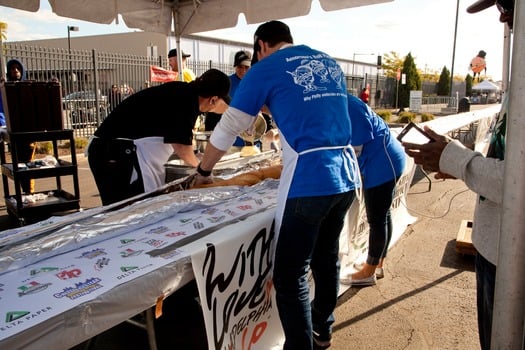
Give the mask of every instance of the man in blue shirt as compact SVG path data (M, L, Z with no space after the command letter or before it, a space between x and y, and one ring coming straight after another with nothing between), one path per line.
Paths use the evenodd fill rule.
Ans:
M246 73L250 68L251 64L252 56L248 51L243 50L236 52L234 59L234 64L235 72L229 76L231 83L230 91L230 95L232 99L242 79Z
M232 144L236 135L249 128L263 106L268 107L279 130L283 156L283 169L279 185L279 193L275 219L275 230L277 239L273 275L278 310L285 337L284 349L312 349L314 344L324 347L330 346L334 311L338 297L340 265L339 258L339 239L346 213L355 195L357 164L351 145L352 127L348 109L347 91L343 72L335 59L324 53L303 45L293 45L293 39L288 26L281 21L270 21L259 26L255 33L252 66L243 78L230 105L215 128L197 171L196 184L212 182L211 170ZM307 275L310 269L315 282L314 298L311 302Z
M235 72L229 76L231 81L230 92L230 97L234 98L233 97L242 79L251 66L252 55L248 51L240 50L235 55L234 60L234 64ZM233 146L238 147L245 146L245 141L240 137L238 135L233 145Z

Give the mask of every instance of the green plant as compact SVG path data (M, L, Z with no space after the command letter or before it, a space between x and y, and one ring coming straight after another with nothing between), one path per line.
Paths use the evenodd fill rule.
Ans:
M390 110L378 110L374 112L386 122L388 123L391 121L392 113Z
M429 113L422 113L421 116L421 121L424 122L432 120L436 119L435 118L435 116L433 114Z
M416 117L416 114L413 112L407 111L403 111L398 114L398 117L397 122L402 123L407 123L415 121Z
M398 106L402 108L409 106L410 95L410 91L414 90L418 91L421 90L421 80L419 75L413 58L411 54L412 53L408 53L404 60L402 69L401 73L405 75L405 83L399 85L398 94Z
M77 150L86 148L88 144L88 139L84 137L79 137L81 138L75 138L75 147ZM69 149L70 147L70 142L68 141L66 141L59 146L61 148L65 148Z
M36 145L35 153L40 154L50 154L52 151L53 146L51 141L44 141L42 142L37 142Z
M440 96L448 96L450 93L450 88L451 84L450 79L450 71L444 66L441 73L437 87L437 95Z
M75 141L75 147L78 149L83 149L87 147L89 142L87 138L76 138Z

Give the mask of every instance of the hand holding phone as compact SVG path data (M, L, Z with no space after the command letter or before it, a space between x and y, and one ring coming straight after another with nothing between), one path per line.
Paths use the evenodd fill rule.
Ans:
M414 123L410 122L400 133L397 138L400 142L404 142L418 144L425 144L434 141L426 132Z

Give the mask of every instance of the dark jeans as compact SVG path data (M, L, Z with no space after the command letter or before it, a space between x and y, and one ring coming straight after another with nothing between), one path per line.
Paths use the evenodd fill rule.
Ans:
M338 298L340 263L338 258L339 250L339 237L344 224L344 218L351 203L354 198L355 192L351 191L346 193L326 196L294 198L287 199L281 227L277 242L273 278L276 291L276 299L281 322L286 338L283 350L295 349L300 350L307 350L313 348L312 330L322 334L330 334L334 318L333 314ZM315 284L314 299L310 305L309 287L307 277L310 268Z
M393 227L390 209L392 202L397 178L377 186L364 190L364 194L367 217L369 228L369 239L367 263L371 265L378 265L381 258L386 257L388 248L392 235Z
M481 350L490 350L492 323L495 286L496 266L491 263L478 253L475 260L475 265L477 289L477 300L478 322L478 327Z
M144 186L136 152L136 147L131 140L114 139L110 140L99 138L94 138L91 143L88 150L88 161L100 194L103 205L107 205L144 193ZM134 168L138 177L132 182L132 176Z

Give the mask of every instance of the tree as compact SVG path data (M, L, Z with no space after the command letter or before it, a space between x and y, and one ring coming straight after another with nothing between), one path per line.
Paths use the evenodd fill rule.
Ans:
M398 104L400 108L409 107L410 91L415 90L421 90L421 79L419 75L411 53L408 53L404 60L402 70L402 74L405 74L405 84L400 83L399 87Z
M450 71L444 66L441 72L437 87L437 95L440 96L448 96L450 92Z
M403 62L404 58L399 57L398 53L392 51L389 53L387 53L383 55L382 64L382 68L385 76L393 78L397 77L396 76L397 70L403 66Z
M465 95L468 96L472 96L472 95L473 77L469 74L468 73L465 79L466 85L466 90Z
M7 36L6 33L8 26L8 24L0 21L0 41L7 40Z

